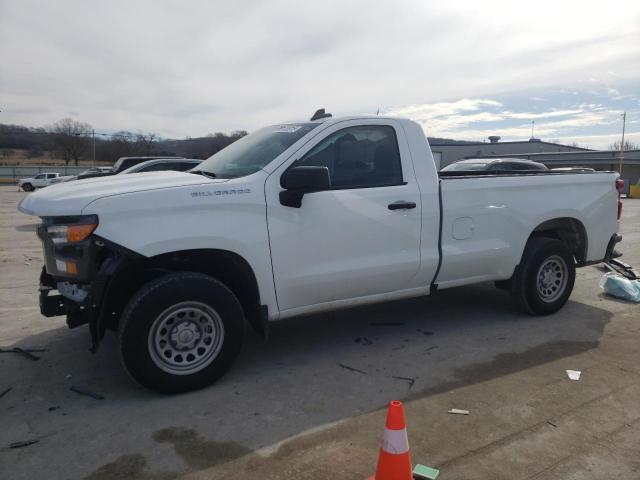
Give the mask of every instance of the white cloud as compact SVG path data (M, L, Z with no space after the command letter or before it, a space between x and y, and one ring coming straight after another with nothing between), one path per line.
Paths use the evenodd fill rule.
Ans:
M544 112L503 112L503 118L520 119L534 120L536 119L557 117L570 115L582 113L584 111L581 109L575 109L573 110L552 110Z
M480 110L482 107L493 106L500 107L501 103L494 100L486 99L463 99L453 102L441 102L430 104L417 104L401 107L390 108L385 111L385 114L397 116L409 117L418 120L444 116L453 115L464 112L471 112Z
M516 111L512 108L504 109L504 102L484 98L482 99L467 99L451 102L441 102L390 108L387 113L399 116L406 116L420 123L428 136L450 138L462 140L480 140L492 135L499 135L505 140L515 140L528 139L531 135L532 124L527 121L535 121L535 136L539 138L565 138L585 144L593 148L606 148L616 135L614 133L586 135L580 132L606 129L614 132L621 128L620 111L598 102L583 102L573 107L559 109L555 108L533 112L525 111ZM633 115L640 116L640 111L633 111ZM585 96L579 92L577 96Z
M617 72L625 78L640 78L640 3L610 0L604 9L599 1L537 1L535 9L523 8L520 2L483 1L439 2L372 2L364 0L291 3L283 0L243 3L206 1L170 2L112 0L108 2L5 0L0 1L1 121L39 126L76 112L79 119L92 123L97 129L140 129L173 136L198 135L217 130L248 129L289 118L307 118L316 108L326 107L336 115L375 110L392 105L442 104L442 99L488 99L516 90L563 86L579 92L591 75L596 82L611 81L612 74L592 72ZM461 103L450 114L479 111L490 104Z
M581 146L596 149L608 150L613 143L621 141L621 133L617 133L613 134L581 136L562 136L557 138L560 143L570 144L575 142ZM635 132L627 132L625 136L625 143L628 141L640 145L640 131Z

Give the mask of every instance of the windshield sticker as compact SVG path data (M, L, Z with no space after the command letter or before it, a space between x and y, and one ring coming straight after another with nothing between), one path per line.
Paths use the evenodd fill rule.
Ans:
M274 130L274 132L279 133L293 133L300 129L301 128L300 126L292 125L281 125Z

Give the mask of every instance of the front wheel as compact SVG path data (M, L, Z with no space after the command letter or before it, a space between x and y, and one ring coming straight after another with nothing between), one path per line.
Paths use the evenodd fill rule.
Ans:
M31 183L26 183L22 185L22 187L23 191L27 192L31 192L35 189Z
M123 313L119 328L120 350L123 364L132 377L147 388L164 393L177 393L198 389L213 383L230 368L241 347L244 329L244 318L241 305L233 293L224 285L210 276L198 273L185 272L165 275L149 283L133 296Z
M554 313L564 306L572 291L575 279L575 264L571 253L566 244L557 239L545 237L533 237L528 242L523 255L523 259L516 276L516 287L513 293L516 300L525 311L534 315L546 315Z

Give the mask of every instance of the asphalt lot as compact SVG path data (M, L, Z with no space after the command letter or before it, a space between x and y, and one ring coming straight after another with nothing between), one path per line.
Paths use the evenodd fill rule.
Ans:
M210 388L178 396L161 396L145 390L132 381L120 366L112 336L107 337L96 355L89 353L89 333L85 327L68 330L63 317L43 318L38 310L37 284L43 256L34 229L37 219L19 213L15 206L25 194L0 186L0 348L45 348L37 362L13 353L0 353L0 392L12 387L0 400L0 479L112 479L231 478L362 479L373 473L388 400L404 399L413 461L441 468L441 479L563 479L640 478L640 306L604 297L597 284L602 272L594 266L580 269L571 301L556 316L528 317L513 307L507 294L486 284L443 291L435 296L274 323L267 343L251 332L236 365L227 376ZM622 225L624 261L640 266L640 200L625 200ZM71 385L83 387L105 396L101 401L68 390ZM583 371L578 383L566 378L565 368ZM447 415L449 408L469 409L469 416ZM8 448L12 442L38 440L22 448Z

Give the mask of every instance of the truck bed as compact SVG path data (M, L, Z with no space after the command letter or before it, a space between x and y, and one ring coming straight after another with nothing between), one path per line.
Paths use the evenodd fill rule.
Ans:
M510 278L519 261L530 232L551 219L575 219L588 235L585 261L603 260L612 231L616 231L617 217L617 194L614 186L617 173L613 172L563 172L542 171L538 172L481 173L469 172L441 172L440 177L440 188L442 216L441 240L442 265L436 280L439 289L482 281L497 280Z

